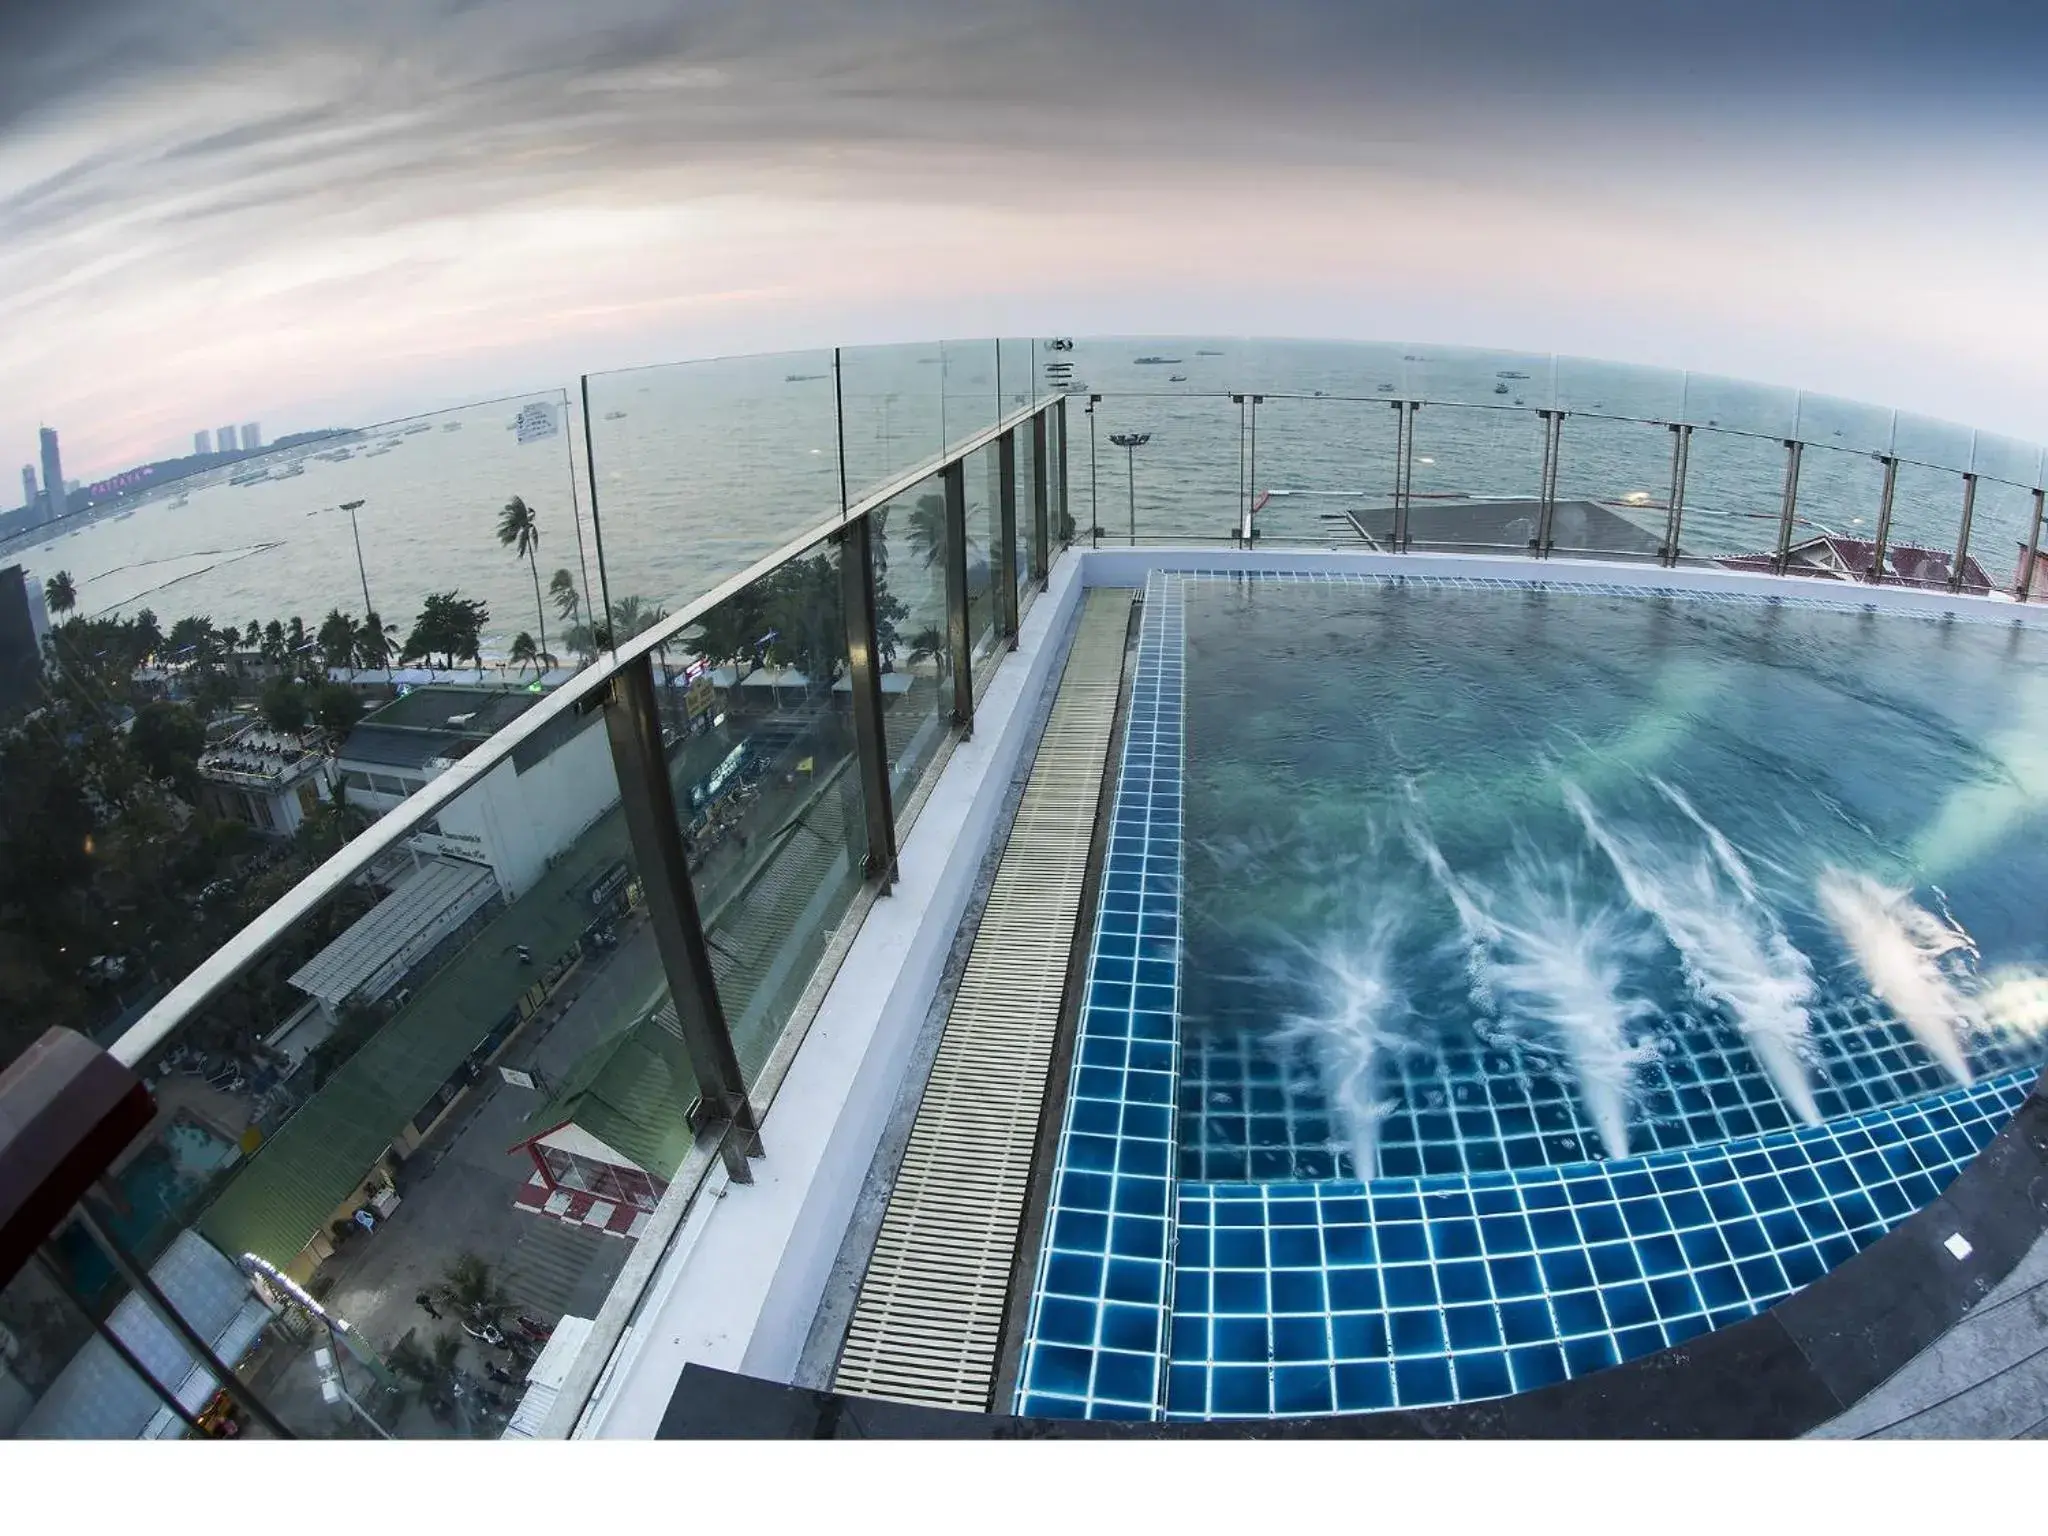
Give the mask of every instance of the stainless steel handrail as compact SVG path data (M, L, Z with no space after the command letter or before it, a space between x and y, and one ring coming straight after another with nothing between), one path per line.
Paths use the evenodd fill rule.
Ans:
M1490 401L1447 399L1396 392L1359 395L1329 393L1304 394L1266 389L1259 392L1262 401L1300 401L1309 403L1390 405L1404 403L1440 409L1474 410L1534 416L1547 411L1574 418L1628 423L1654 427L1689 426L1696 431L1777 443L1785 442L1788 434L1665 417L1641 416L1574 407L1501 404ZM1853 447L1821 439L1794 436L1804 447L1825 449L1859 457L1888 458L1901 465L1954 474L1973 474L1982 482L1999 484L2030 491L2048 484L2048 450L2036 450L2037 474L2033 481L2009 479L1975 468L1974 429L1971 467L1916 459L1881 449ZM1246 391L1092 390L1071 392L1071 397L1090 395L1102 400L1233 400Z
M123 1063L134 1067L169 1038L186 1017L218 995L295 925L510 757L515 748L602 693L620 671L667 645L719 605L859 517L866 516L1053 405L1051 398L1039 398L880 486L843 511L838 510L682 607L678 612L593 663L355 838L205 959L108 1048Z

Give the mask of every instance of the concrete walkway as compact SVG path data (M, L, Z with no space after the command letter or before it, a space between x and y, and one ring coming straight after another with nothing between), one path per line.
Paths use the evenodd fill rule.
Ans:
M2048 1438L2048 1236L2033 1245L2012 1272L1951 1330L1843 1414L1812 1432L1808 1439L1983 1439Z

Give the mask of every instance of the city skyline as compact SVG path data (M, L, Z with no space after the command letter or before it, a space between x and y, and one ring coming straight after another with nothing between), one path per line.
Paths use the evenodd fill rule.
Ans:
M1835 392L2027 437L2048 437L2034 379L2048 308L2029 265L2048 224L2037 145L2048 113L2030 75L2048 19L1981 4L1921 16L1831 5L1697 9L1576 3L1547 9L1314 4L1085 7L1059 0L943 8L918 0L854 17L818 4L665 6L648 1L373 4L342 19L305 0L267 6L219 50L213 0L105 0L7 19L0 55L0 200L11 234L0 264L0 436L58 418L89 478L177 451L195 410L222 419L255 396L287 432L572 383L577 372L720 353L945 335L1200 332L1406 340L1571 352Z

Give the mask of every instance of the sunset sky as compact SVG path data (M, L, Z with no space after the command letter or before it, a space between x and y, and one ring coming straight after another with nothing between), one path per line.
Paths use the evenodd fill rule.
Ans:
M194 428L260 418L268 435L564 384L583 371L737 351L993 333L1211 333L1408 340L1562 351L1718 372L1875 400L2033 439L2047 436L2048 8L2024 4L1798 4L1252 3L682 3L606 0L65 0L0 10L0 467L31 460L39 421L62 429L69 472L87 478L188 446Z

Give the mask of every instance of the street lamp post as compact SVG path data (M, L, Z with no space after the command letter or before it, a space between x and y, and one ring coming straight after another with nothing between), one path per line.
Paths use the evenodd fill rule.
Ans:
M1114 445L1124 447L1127 452L1127 482L1129 498L1129 542L1134 547L1136 542L1135 523L1134 455L1136 448L1148 444L1151 433L1118 433L1112 435L1111 440Z
M362 592L364 598L366 623L375 611L370 596L356 513L364 503L363 498L340 503L340 509L349 513L357 558Z

